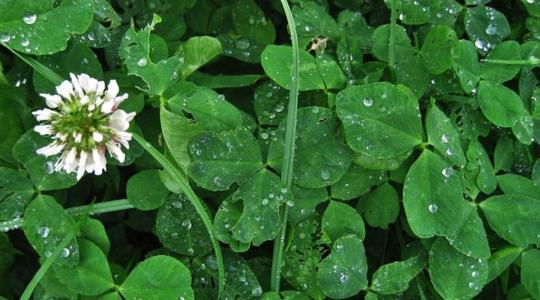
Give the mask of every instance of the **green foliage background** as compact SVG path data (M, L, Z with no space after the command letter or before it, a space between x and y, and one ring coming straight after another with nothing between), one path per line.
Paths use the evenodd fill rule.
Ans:
M225 279L222 299L540 299L540 105L539 70L540 62L540 0L290 0L299 44L299 76L292 78L294 59L284 11L279 1L233 0L63 0L0 1L0 254L0 299L41 299L218 299L219 269L223 268ZM45 105L38 93L49 92L70 73L86 73L101 80L115 79L130 98L121 105L124 110L138 113L130 130L145 137L149 144L133 142L122 165L109 158L108 172L100 177L87 176L77 183L74 175L50 172L52 162L34 152L48 141L31 130L35 124L31 112ZM292 186L283 183L282 169L287 158L287 123L296 120ZM296 80L299 95L298 113L287 116L290 90ZM282 248L281 288L270 280L276 273L275 243ZM188 182L205 206L193 202L194 194L185 193ZM223 257L216 255L214 238L219 240Z

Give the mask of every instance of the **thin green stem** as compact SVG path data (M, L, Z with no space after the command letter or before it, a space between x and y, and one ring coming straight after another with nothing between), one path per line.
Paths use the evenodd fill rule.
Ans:
M23 300L28 300L39 283L41 279L45 276L47 272L60 254L63 249L69 244L69 242L73 240L74 236L74 232L69 232L60 242L50 256L46 258L45 262L41 266L25 289L20 299Z
M133 137L164 169L167 172L175 179L176 179L183 193L188 197L204 224L209 235L216 257L218 268L218 299L221 299L223 292L225 281L225 276L223 260L220 246L215 234L211 219L207 211L202 202L191 187L186 176L161 153L142 137L134 132Z
M392 0L391 15L391 23L389 35L389 48L388 63L391 69L395 68L394 67L395 61L395 39L396 17L397 19L396 14L397 7L396 0Z
M483 59L482 62L489 63L505 65L516 65L535 66L540 65L540 59L536 58L529 58L531 59L523 60L509 60L489 59Z
M295 151L296 126L297 122L299 71L299 48L295 22L293 15L287 0L280 0L285 13L291 37L292 49L292 58L293 60L288 108L286 119L286 130L284 144L284 152L281 176L281 182L287 189L291 188L293 176L293 166ZM285 237L286 237L288 214L288 205L284 205L282 210L281 229L274 242L271 277L271 289L278 293L280 289L281 274Z
M119 200L115 200L109 201L88 205L79 206L66 209L67 213L73 216L81 215L87 213L90 215L94 215L99 214L124 210L131 209L135 207L126 199L121 199ZM5 232L21 228L23 224L23 219L19 217L9 221L0 222L0 232Z

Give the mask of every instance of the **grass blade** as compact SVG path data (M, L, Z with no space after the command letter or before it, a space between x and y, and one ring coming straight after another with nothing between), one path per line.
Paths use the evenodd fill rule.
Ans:
M46 66L29 56L25 55L13 50L6 45L2 44L5 47L27 64L32 67L32 68L54 84L59 85L64 79L59 75Z
M47 257L45 261L40 268L36 273L30 282L26 287L20 299L23 300L29 300L33 292L41 280L46 274L47 272L58 257L63 249L65 248L74 237L74 233L70 231L58 245L49 257Z
M299 58L299 48L295 22L289 5L287 0L280 0L285 13L291 37L292 49L292 56L293 60L288 108L286 119L286 130L284 144L284 156L281 177L281 181L286 188L291 189L293 175L294 149L296 134L297 113L298 105ZM282 226L278 236L274 242L271 277L271 289L279 293L280 288L281 274L281 269L283 257L284 245L287 227L288 211L288 205L284 205L282 211L282 218L281 222Z
M189 182L184 174L168 160L155 148L142 137L135 133L132 134L134 138L173 178L177 180L183 193L187 196L195 208L202 220L210 237L215 254L218 267L218 299L220 299L224 289L225 277L223 259L219 242L215 236L212 222L209 215L202 202L193 190L189 184Z

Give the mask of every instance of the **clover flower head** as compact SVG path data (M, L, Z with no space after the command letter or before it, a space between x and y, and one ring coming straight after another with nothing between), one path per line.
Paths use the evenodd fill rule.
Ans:
M37 150L38 154L48 156L60 155L54 166L56 171L64 170L68 173L76 173L79 180L85 173L93 173L99 175L106 170L106 152L120 162L125 161L125 155L120 146L129 149L129 142L132 138L132 134L128 132L129 124L134 117L136 113L129 113L117 107L129 96L127 94L119 95L119 86L115 80L111 80L106 88L105 82L92 78L86 74L70 75L71 81L66 80L56 87L57 94L40 94L44 99L48 107L32 112L39 123L33 130L44 136L48 136L53 140L50 144Z

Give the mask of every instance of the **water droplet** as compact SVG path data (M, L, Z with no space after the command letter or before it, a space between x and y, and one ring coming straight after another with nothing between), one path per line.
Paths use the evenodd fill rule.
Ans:
M7 43L11 40L11 36L10 38L9 34L4 33L0 33L0 42L3 43Z
M452 156L453 154L453 153L452 149L448 148L446 151L446 153L448 156Z
M282 189L281 187L281 193L287 193L288 192L287 188L283 187Z
M26 38L22 38L20 43L21 45L21 46L25 47L29 45L30 43L30 41Z
M192 225L191 221L188 219L184 220L183 220L181 224L182 226L183 227L184 227L189 230L190 228L191 230Z
M49 228L45 227L42 227L38 229L38 234L43 238L44 238L48 237L49 233Z
M269 138L269 134L265 132L262 132L260 135L260 137L264 140L268 139Z
M348 281L349 280L349 276L347 274L343 273L342 274L341 272L340 277L339 279L341 283L344 283Z
M329 172L326 170L322 170L320 176L321 174L321 178L326 181L329 180L330 176Z
M449 139L448 135L444 134L441 136L441 142L444 143L448 143L449 141Z
M497 32L497 28L494 24L490 24L486 29L485 31L487 35L495 35Z
M471 288L475 288L475 283L473 282L469 282L468 287Z
M67 248L63 248L61 254L61 256L65 258L69 256L70 254L70 250Z
M294 206L294 202L289 200L289 201L286 202L286 205L290 207L293 207Z
M148 63L147 59L144 57L143 57L139 59L137 63L138 66L141 67L145 67Z
M428 207L428 211L431 213L436 213L438 210L438 205L434 203L430 204Z
M182 208L182 202L178 201L174 201L170 204L175 208L179 208L178 209Z
M244 50L249 48L250 47L250 43L248 39L242 38L235 42L235 46L239 49L240 49Z
M365 97L363 100L363 104L367 107L371 107L373 104L373 99L369 97Z
M451 167L447 167L445 168L441 171L441 172L443 176L447 178L451 177L453 173L453 169Z
M55 167L53 162L52 161L48 161L46 164L47 171L46 169L47 174L51 174L55 171Z
M477 271L473 271L471 274L472 277L477 277L481 274Z
M263 198L261 203L263 204L261 205L268 205L269 201L267 198Z
M252 292L252 295L256 296L260 296L262 294L262 290L261 287L257 287L253 289L252 288L251 294Z
M284 109L284 104L282 103L278 103L275 108L275 111L278 112L282 112Z
M485 48L484 47L484 42L481 40L476 40L474 43L476 48L481 49Z
M30 25L35 23L37 19L37 17L35 13L28 13L24 15L23 18L24 23Z

